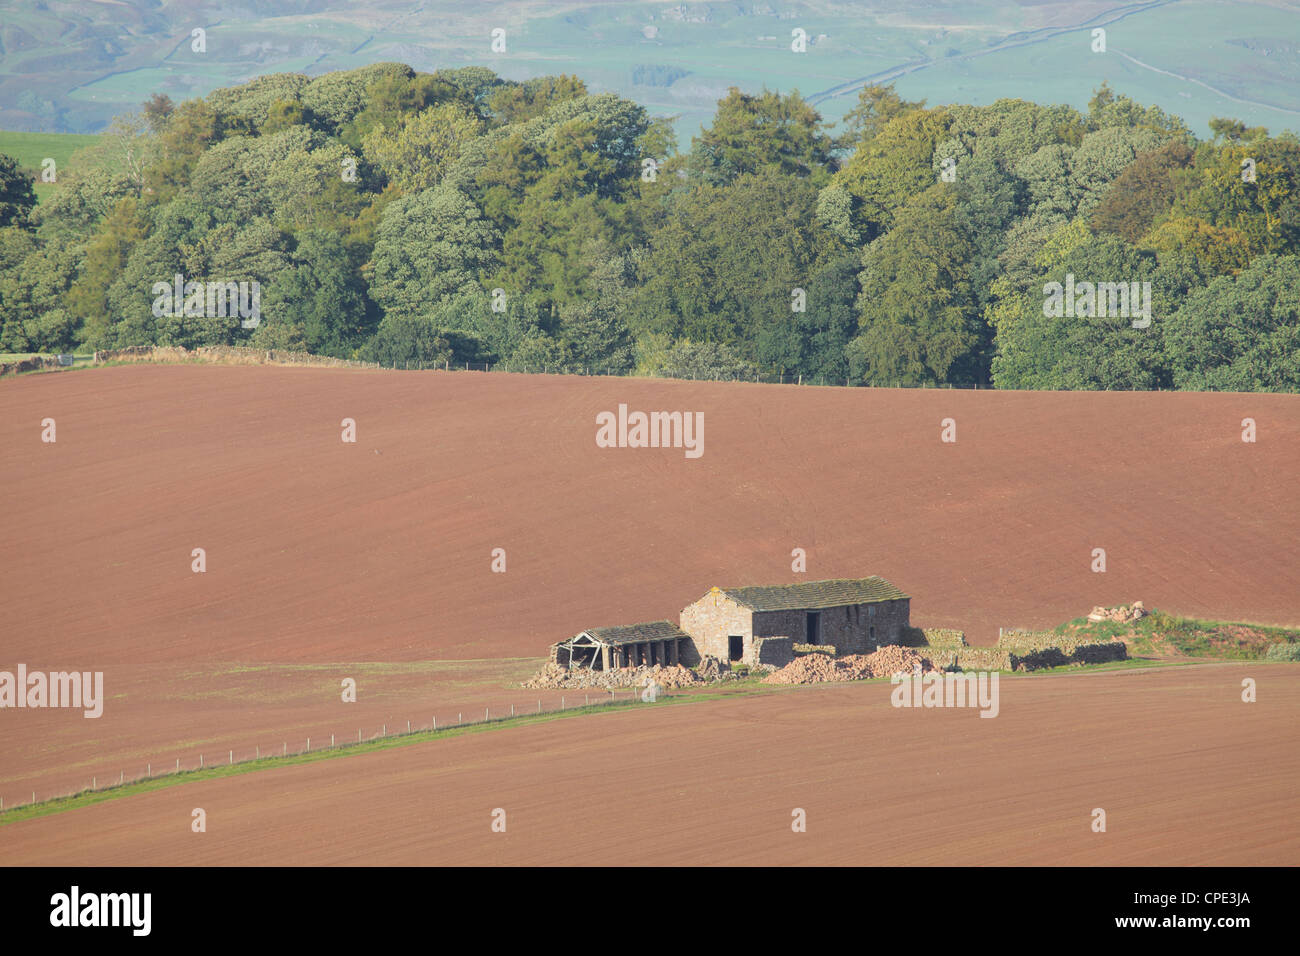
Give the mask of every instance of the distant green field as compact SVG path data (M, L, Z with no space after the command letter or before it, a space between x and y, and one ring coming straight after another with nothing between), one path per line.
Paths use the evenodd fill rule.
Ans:
M285 19L240 6L207 27L206 52L195 52L187 40L191 25L176 4L159 4L157 23L118 38L126 52L107 52L97 29L115 29L116 4L85 4L73 9L36 0L7 0L7 27L22 34L0 63L0 89L23 90L8 102L0 95L0 123L31 128L96 129L160 91L179 101L271 72L302 71L312 75L388 60L402 61L420 70L480 64L516 80L549 73L577 73L593 91L613 91L642 103L656 116L673 116L683 150L729 88L799 90L833 122L853 106L859 85L883 78L908 99L986 104L1005 96L1085 108L1094 89L1106 80L1118 92L1181 115L1201 137L1211 116L1230 116L1277 131L1300 128L1300 14L1290 5L1268 0L1076 0L1068 5L1026 0L957 0L923 4L910 0L795 0L781 5L644 2L501 0L492 4L466 4L459 0L315 0L312 13ZM1091 52L1091 27L1106 24L1108 52ZM490 34L497 27L508 31L506 52L492 52ZM791 31L798 28L808 37L805 53L791 51Z
M99 135L19 132L0 130L0 152L14 158L21 167L31 172L36 179L36 193L39 200L43 200L58 188L57 183L45 183L40 180L41 165L44 159L51 158L55 161L55 173L66 167L73 153L98 141Z

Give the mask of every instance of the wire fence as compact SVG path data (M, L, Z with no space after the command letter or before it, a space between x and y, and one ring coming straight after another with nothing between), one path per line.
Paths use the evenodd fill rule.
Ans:
M467 362L407 360L391 363L380 363L381 367L407 371L428 370L489 372L525 374L546 374L644 379L744 382L767 384L873 388L917 388L987 390L992 389L992 385L970 384L893 383L883 384L854 382L847 376L843 381L823 374L808 376L798 373L773 372L735 373L713 373L664 371L654 375L635 374L624 369L585 365L557 365L503 362Z
M429 724L411 720L393 724L383 723L379 729L357 728L355 738L351 732L308 737L290 747L287 738L277 747L230 748L147 761L143 773L137 765L128 777L125 767L116 775L106 775L101 783L98 773L68 788L59 787L20 794L15 801L0 794L0 813L71 798L84 794L111 791L149 780L180 776L216 768L298 757L315 753L355 749L382 740L447 733L463 727L506 722L516 719L595 707L651 701L657 697L643 698L644 688L619 688L594 693L587 691L561 696L559 704L538 699L535 709L512 704L493 713L490 706L484 707L481 716L477 710L457 712L455 720L440 720L432 713Z

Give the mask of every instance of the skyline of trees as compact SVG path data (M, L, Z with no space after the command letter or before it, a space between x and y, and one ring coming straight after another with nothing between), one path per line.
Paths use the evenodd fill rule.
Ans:
M680 150L668 124L614 93L592 94L572 75L508 82L481 66L419 74L400 63L320 75L275 74L178 104L156 95L61 171L58 190L37 205L28 176L0 156L0 351L49 351L151 344L247 344L387 362L487 361L592 367L619 373L777 374L872 384L1069 388L1300 389L1300 305L1293 279L1300 267L1300 139L1217 119L1210 140L1198 140L1178 118L1100 87L1086 112L1007 98L985 106L907 102L888 87L865 87L838 137L799 93L728 91L710 125ZM154 316L151 287L180 273L190 280L252 280L261 284L261 323L250 331L233 319ZM1136 328L1127 316L1046 316L1043 286L1069 277L1092 283L1150 283L1153 323Z

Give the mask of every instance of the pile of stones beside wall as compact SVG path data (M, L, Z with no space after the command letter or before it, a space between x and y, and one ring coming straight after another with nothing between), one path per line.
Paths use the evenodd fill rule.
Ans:
M790 664L765 678L763 682L767 684L799 684L859 680L876 677L888 677L898 673L911 673L918 665L924 672L938 669L929 657L912 648L895 645L887 645L869 655L849 655L837 658L819 654L810 654L798 657Z

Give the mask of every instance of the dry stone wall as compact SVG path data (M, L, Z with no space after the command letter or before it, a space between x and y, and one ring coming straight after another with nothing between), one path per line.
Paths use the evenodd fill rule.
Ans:
M182 347L137 346L120 349L96 351L94 355L95 365L107 362L176 362L195 361L225 364L289 365L340 368L379 368L379 364L315 355L309 353L235 346L204 346L191 350Z

